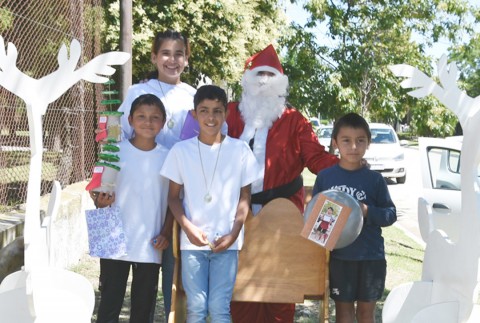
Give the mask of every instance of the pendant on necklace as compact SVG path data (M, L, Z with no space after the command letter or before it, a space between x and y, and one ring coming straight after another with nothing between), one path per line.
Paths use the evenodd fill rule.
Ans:
M167 122L167 126L170 130L171 129L174 127L174 123L173 119L169 119L169 121Z
M208 193L204 196L204 200L206 203L210 203L212 200L212 195L211 197L210 193Z

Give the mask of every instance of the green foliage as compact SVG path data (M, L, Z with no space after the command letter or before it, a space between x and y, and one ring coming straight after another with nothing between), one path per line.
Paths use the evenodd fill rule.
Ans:
M440 137L448 136L453 134L457 120L456 116L439 102L436 98L430 96L420 100L411 99L416 101L416 104L412 105L410 112L411 116L411 120L410 125L419 136Z
M12 12L5 8L0 8L0 33L8 29L13 25L14 19Z
M363 1L319 0L305 1L305 8L312 15L305 26L287 25L278 1L247 0L239 2L224 0L168 0L164 1L145 0L133 2L133 82L140 80L155 68L150 61L151 41L157 31L172 29L180 31L190 37L192 53L189 61L190 69L181 78L194 86L207 76L218 84L227 85L236 98L241 90L239 82L246 58L271 43L281 45L277 49L283 58L282 63L290 84L289 101L307 115L320 115L325 119L334 120L347 112L358 112L370 120L389 123L408 122L413 130L422 135L450 135L457 119L433 98L413 99L400 86L401 79L394 77L388 68L389 65L405 63L417 67L428 75L433 76L432 58L425 55L425 48L440 40L448 40L455 44L452 58L457 61L461 73L460 84L472 96L480 94L480 75L479 68L480 40L477 35L467 44L462 45L463 37L473 33L473 23L480 18L480 11L469 7L467 0L420 0L414 1L392 0L367 0ZM118 50L119 34L119 0L104 0L105 16L105 50ZM313 34L321 30L333 45L320 44Z
M467 44L462 44L453 49L453 53L450 59L456 62L460 72L460 83L469 95L473 97L480 95L480 35L476 34Z
M323 100L319 100L321 96L334 95L340 84L336 84L324 76L328 76L327 72L331 66L322 63L321 60L324 54L325 49L318 45L314 36L298 25L292 25L291 29L288 34L284 35L280 40L281 45L285 48L287 52L282 63L285 74L289 76L290 87L289 92L289 100L294 106L308 114L317 115L318 110L324 112L328 107L321 108L320 104Z
M238 2L223 0L216 1L206 0L191 1L183 0L171 0L165 1L146 0L133 2L133 82L143 78L155 68L150 62L151 42L156 32L171 29L177 30L188 36L190 40L192 53L189 61L190 71L184 74L183 80L193 85L197 84L203 77L210 77L215 83L225 82L230 85L239 81L245 61L249 56L265 47L276 39L285 25L285 18L278 5L277 1L265 1L249 0ZM107 6L106 15L107 31L105 41L108 50L118 49L119 21L119 7L118 0L104 0Z
M427 39L426 45L445 37L453 42L460 41L459 35L472 32L472 27L463 21L469 11L466 1L447 0L443 1L431 0L406 1L396 0L339 1L311 0L306 2L305 7L311 16L305 27L293 25L290 32L282 40L286 53L284 61L291 86L289 99L294 104L300 105L302 109L313 115L321 114L323 118L336 119L343 114L354 111L361 114L371 121L379 121L393 124L407 119L413 123L413 128L424 134L428 133L438 135L448 134L455 119L451 113L440 113L442 109L437 102L412 99L400 86L401 79L395 78L388 68L389 65L405 63L417 67L427 74L432 75L431 58L425 55L423 44L417 43L412 35L418 35ZM321 27L326 30L326 35L330 40L331 46L319 46L311 32Z

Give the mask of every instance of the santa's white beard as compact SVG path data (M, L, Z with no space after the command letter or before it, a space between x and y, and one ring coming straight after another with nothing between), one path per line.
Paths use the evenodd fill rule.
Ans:
M258 76L256 71L247 70L244 74L242 80L243 92L239 108L246 125L256 129L265 128L270 128L274 122L281 116L285 108L286 95L288 84L288 77L281 74L272 77L264 76Z

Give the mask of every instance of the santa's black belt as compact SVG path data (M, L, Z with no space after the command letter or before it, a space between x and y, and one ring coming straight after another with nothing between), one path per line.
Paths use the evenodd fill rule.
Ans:
M303 179L301 175L297 176L292 182L270 189L260 192L251 195L251 204L261 204L263 205L276 198L288 198L297 192L301 188L303 187Z

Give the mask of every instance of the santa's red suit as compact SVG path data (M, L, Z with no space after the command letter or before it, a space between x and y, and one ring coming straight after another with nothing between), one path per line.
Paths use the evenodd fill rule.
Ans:
M312 173L317 174L320 170L338 163L337 157L326 152L323 146L320 145L311 125L305 117L295 109L287 107L280 118L274 122L268 133L266 144L264 181L263 182L263 191L271 189L291 182L302 173L306 166ZM228 114L227 118L228 130L228 135L235 138L239 138L243 131L245 125L238 107L238 102L233 102L228 104ZM303 213L304 201L303 187L289 198L299 209Z
M306 166L313 174L317 174L320 170L338 163L338 159L325 151L318 141L309 122L295 108L286 108L281 117L273 123L268 132L266 144L264 180L263 185L264 191L289 183L299 176ZM282 322L293 322L295 310L295 304L274 303L232 302L231 307L232 318L234 323L259 323ZM236 138L240 137L244 128L244 123L236 102L228 104L228 113L227 122L229 135ZM304 192L303 187L289 198L299 209L303 214L304 200Z
M303 214L304 200L303 184L300 176L306 166L315 175L321 170L337 163L338 159L334 155L328 154L320 144L309 122L300 112L286 104L285 99L288 83L288 79L283 73L283 69L273 46L269 44L267 48L248 59L246 65L246 70L242 79L243 90L241 103L235 102L228 104L228 113L226 121L228 125L228 135L235 138L239 138L249 143L258 161L264 168L264 180L252 184L252 205L254 213L271 199L279 197L285 197L291 200ZM275 322L292 323L294 318L295 310L295 304L278 303L232 302L231 307L232 318L234 323L271 323Z

